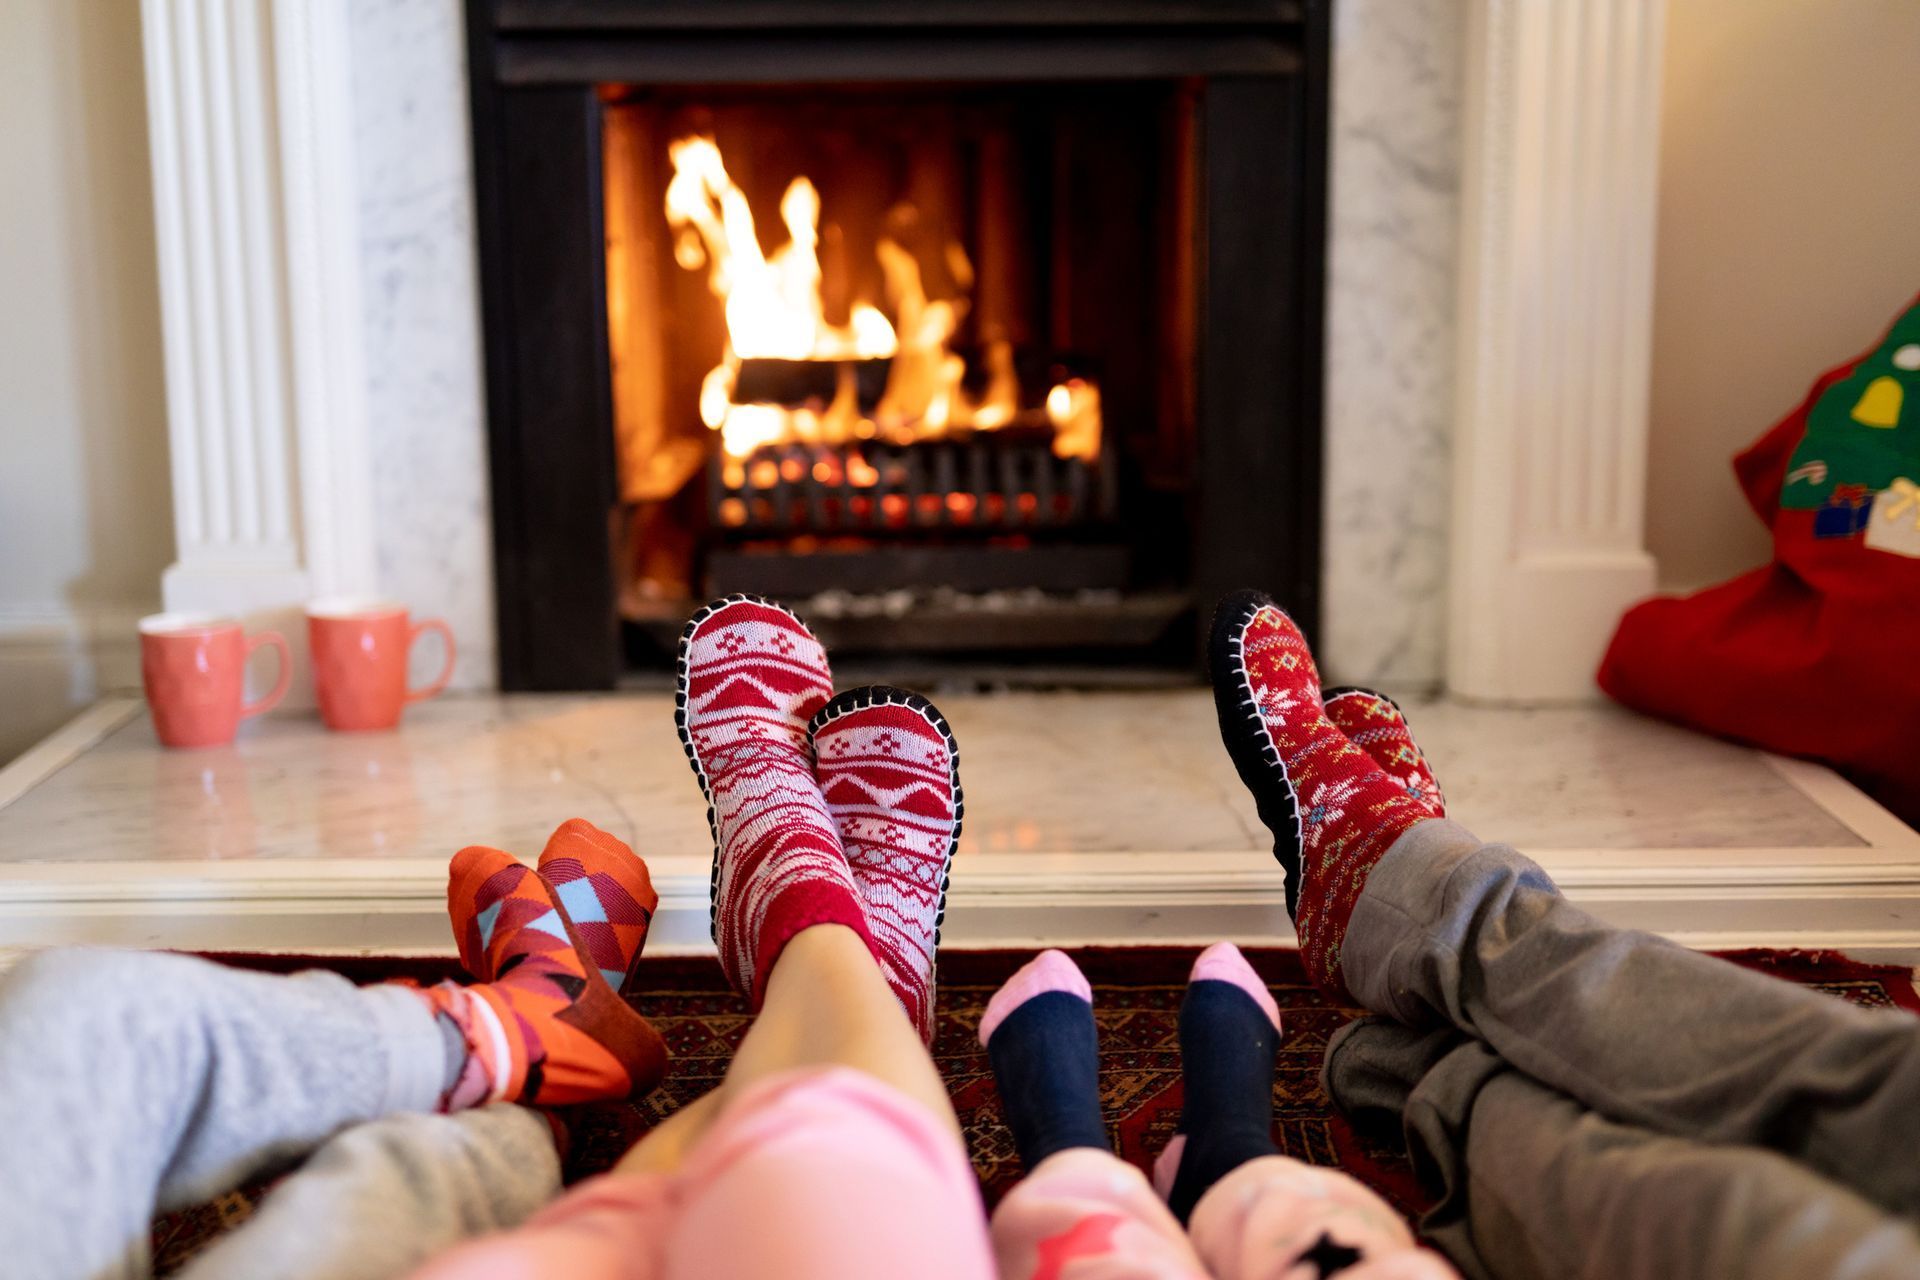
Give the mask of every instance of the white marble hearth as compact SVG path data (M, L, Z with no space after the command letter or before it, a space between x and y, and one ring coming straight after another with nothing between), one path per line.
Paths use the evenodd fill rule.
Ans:
M84 941L194 948L445 951L444 860L462 843L495 843L530 858L559 820L582 815L627 839L650 860L663 897L655 945L680 950L704 947L709 851L704 808L671 728L664 695L449 697L414 709L398 733L330 735L312 717L290 713L250 725L234 747L202 752L162 751L138 702L105 702L0 775L0 947ZM1443 702L1408 707L1461 820L1485 837L1509 840L1536 856L1571 894L1605 916L1705 946L1842 946L1858 954L1920 958L1920 837L1826 770L1720 743L1606 707L1501 711ZM968 823L955 870L947 936L957 946L1104 941L1290 940L1268 840L1218 743L1210 700L1200 689L1160 692L954 695L940 698L961 743Z

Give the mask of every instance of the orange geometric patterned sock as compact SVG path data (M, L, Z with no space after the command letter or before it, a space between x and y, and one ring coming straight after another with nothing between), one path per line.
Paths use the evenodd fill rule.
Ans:
M1446 816L1445 800L1437 778L1413 736L1403 710L1388 696L1363 687L1349 686L1325 692L1324 703L1327 717L1348 739L1368 753L1382 769L1404 785L1409 795L1425 804L1435 818Z
M579 817L563 823L550 837L535 866L541 878L552 888L605 980L624 997L631 995L658 898L645 862L624 842Z
M1228 596L1216 610L1210 642L1211 673L1222 736L1239 775L1253 793L1260 816L1275 836L1275 854L1288 874L1288 899L1308 974L1327 994L1347 996L1339 961L1346 925L1371 870L1407 828L1434 815L1430 807L1334 726L1323 705L1318 674L1307 641L1292 620L1262 593L1247 591Z
M466 987L445 981L422 994L461 1031L468 1051L468 1061L443 1102L447 1110L501 1100L548 1106L627 1097L654 1087L664 1073L667 1054L659 1033L615 992L592 957L592 951L551 889L534 870L500 850L477 846L458 852L450 866L449 911L462 963L482 982Z

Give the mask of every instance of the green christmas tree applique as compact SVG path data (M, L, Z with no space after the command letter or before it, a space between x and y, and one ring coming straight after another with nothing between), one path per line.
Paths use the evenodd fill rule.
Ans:
M1820 396L1809 415L1807 432L1791 458L1781 500L1783 509L1816 509L1824 505L1836 486L1859 486L1878 493L1899 477L1920 478L1920 304L1898 319L1885 341L1850 374Z

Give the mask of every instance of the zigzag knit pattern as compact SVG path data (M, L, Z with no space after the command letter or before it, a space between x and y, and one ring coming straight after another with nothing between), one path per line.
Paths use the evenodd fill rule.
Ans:
M875 954L888 981L928 1044L934 1036L935 955L952 857L964 813L957 772L958 750L943 716L923 698L901 690L875 687L853 690L834 699L814 718L812 731L818 779L867 909Z
M823 648L796 617L768 601L740 595L719 601L695 614L681 639L676 719L684 747L706 796L716 851L713 878L713 932L722 965L734 986L759 1006L766 979L786 940L813 924L838 923L853 929L872 947L863 907L814 772L807 737L808 719L828 701L832 681Z
M1328 719L1355 744L1367 752L1384 771L1401 783L1409 795L1426 806L1432 817L1446 816L1445 798L1430 765L1415 741L1404 714L1396 702L1382 694L1364 688L1352 687L1326 692L1324 704Z
M1307 642L1290 617L1269 603L1251 612L1239 636L1240 670L1230 673L1295 796L1299 828L1301 872L1295 923L1308 973L1324 990L1339 997L1347 994L1339 960L1346 927L1369 872L1408 826L1434 815L1426 802L1410 794L1405 784L1382 769L1369 752L1354 744L1329 720L1323 706L1318 674Z

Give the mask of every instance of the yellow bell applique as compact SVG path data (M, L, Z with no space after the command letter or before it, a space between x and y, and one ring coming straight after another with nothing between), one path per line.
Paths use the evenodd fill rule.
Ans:
M1903 388L1893 377L1882 375L1869 384L1851 412L1852 418L1863 425L1876 428L1892 428L1898 425L1903 401Z

